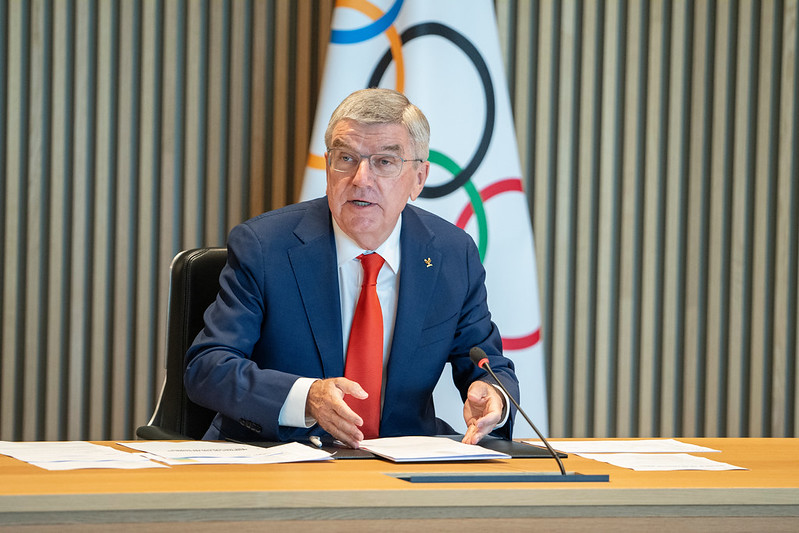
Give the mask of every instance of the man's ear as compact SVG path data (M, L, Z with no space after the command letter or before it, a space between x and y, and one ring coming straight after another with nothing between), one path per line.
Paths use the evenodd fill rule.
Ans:
M328 161L329 155L326 149L324 154L325 166L325 179L326 177L325 186L325 192L328 196L330 193L330 172L329 159Z
M419 164L414 177L415 181L411 190L410 197L411 201L416 200L424 188L425 183L429 175L430 165L429 161L425 161Z

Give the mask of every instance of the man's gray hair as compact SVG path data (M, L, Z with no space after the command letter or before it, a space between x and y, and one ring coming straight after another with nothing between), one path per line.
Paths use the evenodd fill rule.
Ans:
M399 124L407 128L415 154L402 154L406 159L415 158L427 160L429 156L430 127L425 115L401 93L390 89L376 88L357 90L351 94L342 101L332 114L325 133L325 144L330 149L332 138L332 133L336 124L342 120L348 119L365 124Z

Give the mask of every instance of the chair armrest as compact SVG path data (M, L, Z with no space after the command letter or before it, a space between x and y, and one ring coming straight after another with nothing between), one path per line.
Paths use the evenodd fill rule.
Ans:
M156 426L147 425L143 426L139 426L136 430L137 437L144 440L195 440L178 432Z

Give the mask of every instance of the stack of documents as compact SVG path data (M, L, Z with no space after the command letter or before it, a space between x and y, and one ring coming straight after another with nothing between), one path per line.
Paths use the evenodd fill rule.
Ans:
M740 467L702 457L696 457L688 454L697 453L719 452L719 450L682 442L672 439L650 439L648 440L633 440L549 441L551 446L559 451L637 471L714 470L747 470ZM538 446L544 446L540 440L523 441Z
M122 442L118 444L143 452L147 457L169 465L208 464L266 464L324 460L331 459L331 454L323 450L294 442L265 448L246 444L228 442L190 441L173 442L167 441L137 441L135 442Z
M507 459L511 457L507 454L487 449L480 446L466 444L444 437L408 436L404 437L388 437L361 441L361 447L378 456L397 462L420 462L468 460Z
M82 441L20 442L14 442L0 441L0 454L7 455L41 468L49 470L68 470L94 468L132 469L149 468L163 468L166 466L152 461L138 453L129 453L109 447Z

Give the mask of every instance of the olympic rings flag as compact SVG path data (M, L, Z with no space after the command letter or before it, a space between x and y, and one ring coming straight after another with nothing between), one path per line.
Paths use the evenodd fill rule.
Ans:
M328 119L337 104L354 90L378 86L400 90L424 111L431 124L430 177L416 205L440 215L467 231L477 244L487 275L486 281L490 309L502 335L504 353L514 361L521 388L521 404L545 434L548 427L544 355L540 340L540 314L532 229L526 199L522 189L521 169L492 0L338 0L334 9L331 36L303 186L303 200L325 195L324 134ZM461 431L465 431L462 412L463 404L446 371L435 390L436 414ZM532 428L517 422L514 437L533 436Z

